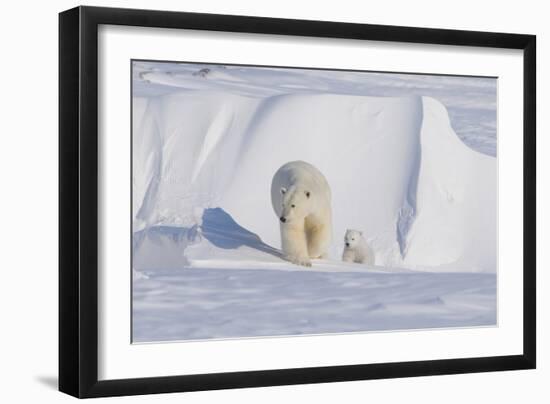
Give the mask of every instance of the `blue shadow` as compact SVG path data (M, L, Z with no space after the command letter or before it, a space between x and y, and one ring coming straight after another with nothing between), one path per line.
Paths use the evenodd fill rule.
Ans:
M279 257L281 257L280 251L264 243L258 235L253 233L241 226L226 212L220 208L208 208L204 210L202 218L202 235L216 247L226 249L234 249L245 246Z

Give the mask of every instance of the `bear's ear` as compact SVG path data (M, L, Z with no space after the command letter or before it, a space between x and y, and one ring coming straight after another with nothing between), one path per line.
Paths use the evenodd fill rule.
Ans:
M282 194L284 195L287 191L288 190L284 187L281 187L281 194Z
M305 191L306 197L309 198L310 196L310 192L309 191Z
M363 236L363 232L361 231L359 231L360 236Z

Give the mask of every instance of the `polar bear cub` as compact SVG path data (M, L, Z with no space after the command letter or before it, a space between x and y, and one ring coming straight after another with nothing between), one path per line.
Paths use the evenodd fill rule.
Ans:
M293 161L285 164L278 169L274 175L271 186L271 196L273 208L280 222L281 244L284 259L298 265L311 266L311 259L320 258L326 258L332 235L331 191L327 180L317 168L307 162L299 161Z
M373 251L363 236L362 232L357 230L348 229L345 234L345 239L344 237L345 244L342 257L342 260L346 262L352 262L370 265L374 265L375 259Z

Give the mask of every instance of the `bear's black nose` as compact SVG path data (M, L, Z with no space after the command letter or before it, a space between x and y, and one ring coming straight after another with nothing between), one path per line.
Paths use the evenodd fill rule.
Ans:
M280 217L280 221L283 223L287 222L286 221L286 218L284 217Z
M348 246L349 248L350 244L346 242L345 244L347 248Z

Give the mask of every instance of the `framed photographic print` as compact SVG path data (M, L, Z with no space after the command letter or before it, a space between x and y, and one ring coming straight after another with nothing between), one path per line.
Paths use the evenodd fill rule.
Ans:
M174 12L80 7L60 13L60 332L59 390L80 398L535 368L535 118L535 36L525 35Z

